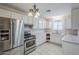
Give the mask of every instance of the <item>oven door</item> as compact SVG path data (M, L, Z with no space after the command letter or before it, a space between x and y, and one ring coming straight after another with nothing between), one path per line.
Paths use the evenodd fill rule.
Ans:
M25 42L25 51L29 50L35 47L36 46L35 43L35 39L31 39L33 40L29 40Z

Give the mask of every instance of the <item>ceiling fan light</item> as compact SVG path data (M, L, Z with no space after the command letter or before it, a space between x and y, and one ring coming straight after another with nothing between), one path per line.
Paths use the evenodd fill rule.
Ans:
M36 15L33 17L38 18L38 16Z
M34 16L36 19L39 15L40 17L39 9L37 8L36 7L35 3L32 9L29 9L28 17L29 16Z
M30 12L29 11L28 16L33 16L33 14L34 13Z
M35 15L40 16L40 13L38 12L35 13L37 14Z

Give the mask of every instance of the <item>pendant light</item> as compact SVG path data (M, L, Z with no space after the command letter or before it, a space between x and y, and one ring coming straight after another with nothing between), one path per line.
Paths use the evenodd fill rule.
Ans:
M36 19L39 15L40 16L39 10L40 9L36 8L36 4L34 4L32 9L29 9L28 17L29 16L34 16Z

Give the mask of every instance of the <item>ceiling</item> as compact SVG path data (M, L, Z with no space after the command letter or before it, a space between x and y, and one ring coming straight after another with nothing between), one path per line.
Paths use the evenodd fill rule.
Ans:
M47 17L52 16L56 16L63 15L70 12L72 8L78 8L79 6L79 4L77 3L36 3L37 7L38 9L39 7L39 11L41 15L42 16ZM30 8L32 8L33 4L34 3L6 3L2 5L5 5L12 8L22 11L26 13L27 13ZM51 10L51 12L46 12L46 10Z

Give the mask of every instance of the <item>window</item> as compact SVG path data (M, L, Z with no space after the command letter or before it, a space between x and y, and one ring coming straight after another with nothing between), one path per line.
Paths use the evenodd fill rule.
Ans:
M53 29L55 33L60 33L61 32L63 28L62 27L62 20L54 20L53 23Z

